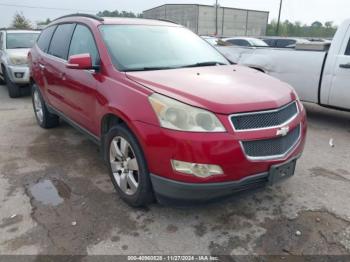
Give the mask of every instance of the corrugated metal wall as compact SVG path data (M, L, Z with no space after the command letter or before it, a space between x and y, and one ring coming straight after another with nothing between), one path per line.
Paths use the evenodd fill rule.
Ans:
M178 4L174 5L165 5L142 12L145 18L160 19L167 19L185 26L200 35L215 35L216 31L216 10L214 6L194 5L185 5ZM223 36L262 36L266 34L269 13L267 12L248 10L237 9L220 7L218 10L218 25L217 27L218 35Z
M182 4L177 5L166 5L151 9L143 12L143 17L151 19L166 19L180 24L188 28L194 32L198 32L198 5L180 5Z

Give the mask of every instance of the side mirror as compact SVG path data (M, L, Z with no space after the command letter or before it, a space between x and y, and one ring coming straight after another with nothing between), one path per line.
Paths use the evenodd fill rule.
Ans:
M69 57L68 62L66 65L67 68L73 69L84 70L95 69L92 64L92 60L90 54L86 54L88 53L84 54L73 55Z

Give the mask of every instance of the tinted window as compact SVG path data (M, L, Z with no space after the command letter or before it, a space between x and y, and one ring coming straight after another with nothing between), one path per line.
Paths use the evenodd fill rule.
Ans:
M98 54L97 48L95 43L94 38L91 32L86 26L78 25L77 26L73 35L69 52L69 56L73 55L89 53L92 59L94 65L98 64L99 57Z
M294 45L296 44L296 40L287 39L283 39L281 40L277 40L277 42L276 46L282 48L283 48Z
M247 42L249 41L234 39L236 40L228 40L228 42L234 45L241 46L249 46L251 45Z
M349 55L350 57L350 40L349 40L345 54L345 55Z
M75 28L75 24L64 24L58 26L52 38L51 43L49 49L49 54L65 60L67 60L69 47L74 28Z
M49 47L50 41L54 32L56 28L56 26L52 26L43 30L37 42L38 47L44 52L47 52Z
M275 40L273 39L263 39L264 42L268 45L272 47L275 46Z

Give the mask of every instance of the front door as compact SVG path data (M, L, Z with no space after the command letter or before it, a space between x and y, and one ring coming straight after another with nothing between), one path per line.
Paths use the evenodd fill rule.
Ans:
M94 124L96 103L96 87L100 77L100 72L93 70L80 70L65 68L65 85L63 90L64 98L70 105L71 112L70 115L71 119L85 129L95 135L100 131L93 129L99 126ZM99 55L93 35L88 27L84 25L78 24L75 29L71 43L68 56L88 53L91 56L93 65L97 67L100 63Z
M350 39L349 41L350 35L350 28L348 29L347 37L348 41L344 41L344 43L341 49L341 52L336 59L334 70L333 79L330 93L329 98L329 105L346 109L350 109Z

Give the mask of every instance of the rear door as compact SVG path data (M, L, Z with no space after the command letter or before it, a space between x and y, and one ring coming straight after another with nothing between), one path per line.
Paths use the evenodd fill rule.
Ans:
M98 70L80 70L65 68L65 76L66 80L62 89L62 96L64 97L64 101L70 106L70 116L72 120L93 134L97 134L98 130L93 129L99 125L94 125L96 100L96 89L98 81L100 78L100 74ZM93 34L87 26L80 24L78 24L75 29L71 42L68 56L82 54L90 54L93 65L96 69L100 64L100 58Z
M50 99L46 96L47 92L47 87L46 68L45 70L46 64L45 57L48 51L51 39L57 27L58 26L52 26L43 30L40 35L37 41L37 43L35 47L33 52L31 52L32 56L32 66L31 68L32 72L31 72L33 77L34 77L36 83L42 90L42 92L46 99L50 104Z
M331 86L331 89L329 97L329 105L346 109L350 109L350 28L349 28L346 35L346 40L341 48L340 54L336 58L336 62L333 70L333 78Z
M3 52L4 44L3 46L4 40L3 41L4 37L4 33L0 31L0 64L1 64L3 53ZM3 79L3 75L2 68L0 65L0 79Z
M73 32L75 28L76 24L72 23L58 25L53 36L48 50L48 54L45 58L44 66L45 68L45 75L47 83L47 96L49 100L51 105L57 110L64 114L68 117L70 117L71 108L72 106L64 97L63 89L66 83L66 65L68 57L69 47Z

